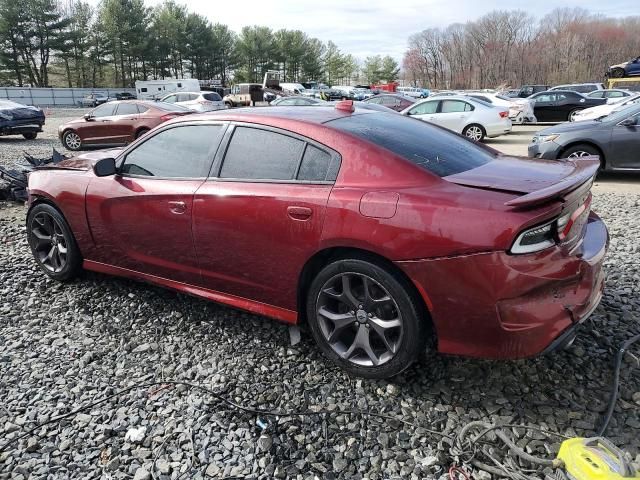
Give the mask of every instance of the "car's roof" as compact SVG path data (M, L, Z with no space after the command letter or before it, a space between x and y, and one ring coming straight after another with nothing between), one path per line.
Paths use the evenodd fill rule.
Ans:
M379 113L370 109L359 108L356 104L354 112L350 112L337 109L334 104L323 106L284 106L276 108L262 107L250 107L221 110L200 114L186 116L172 121L175 122L190 121L196 118L205 119L213 119L235 121L255 121L258 123L267 123L271 120L294 120L307 123L322 124L341 118L354 115L371 114Z

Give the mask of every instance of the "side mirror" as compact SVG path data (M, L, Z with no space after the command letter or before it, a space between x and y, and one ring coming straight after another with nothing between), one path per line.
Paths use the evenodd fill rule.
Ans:
M619 123L620 126L628 127L632 127L637 125L637 118L635 117L631 117L624 120Z
M89 113L86 113L84 116L85 121L92 121L94 117Z
M111 176L116 174L117 172L116 166L114 158L103 158L96 163L93 168L96 176L101 177Z

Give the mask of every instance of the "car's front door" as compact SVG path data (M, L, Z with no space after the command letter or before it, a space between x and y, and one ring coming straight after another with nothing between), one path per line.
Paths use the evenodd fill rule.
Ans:
M288 310L293 320L296 307L296 295L299 276L305 262L317 251L321 236L327 201L339 168L340 157L330 149L288 132L251 125L238 125L228 132L224 158L219 154L213 176L200 187L194 198L193 236L205 287L229 295L249 299Z
M116 103L107 103L96 108L90 112L83 123L79 125L76 129L82 139L84 144L103 144L116 143L113 138L113 133L110 128L112 119L114 117L117 105Z
M607 158L610 167L615 168L632 168L636 169L640 168L640 113L628 118L635 121L635 125L630 125L626 126L619 123L613 127L611 137L610 152Z
M630 62L627 67L627 75L640 75L640 57L639 57Z
M123 158L119 159L119 174L108 177L97 177L90 182L87 192L87 215L96 247L89 259L118 267L190 284L199 284L200 276L191 231L194 193L206 179L215 153L226 126L221 124L178 125L162 130L125 152Z
M554 121L557 115L555 111L555 94L551 93L543 93L536 96L532 99L534 102L534 113L538 121Z

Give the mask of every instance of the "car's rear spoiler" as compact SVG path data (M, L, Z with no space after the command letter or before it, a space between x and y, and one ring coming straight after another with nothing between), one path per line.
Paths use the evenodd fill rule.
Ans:
M576 167L574 172L551 186L540 189L506 202L505 205L511 207L528 207L548 201L561 196L576 189L593 178L597 172L600 166L600 160L598 156L589 156L574 160L573 161Z

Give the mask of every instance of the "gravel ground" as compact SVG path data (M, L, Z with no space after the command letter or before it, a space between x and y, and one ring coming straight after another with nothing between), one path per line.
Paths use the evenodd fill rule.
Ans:
M494 362L435 356L427 359L392 382L353 379L325 362L307 334L295 348L290 346L288 328L273 321L147 285L90 273L66 285L51 281L35 267L25 242L24 207L0 202L0 479L133 478L175 479L180 478L394 479L447 478L442 474L453 462L442 439L425 429L453 433L470 420L535 425L569 435L593 436L608 400L614 352L625 339L639 332L640 292L640 194L598 192L593 205L610 227L611 249L607 259L608 276L604 299L570 349L544 358L511 362ZM610 438L640 462L640 369L627 362L622 370L620 398L608 431ZM316 416L274 418L239 411L206 392L178 385L159 390L146 384L170 380L195 383L242 405L291 411L324 408L331 410L365 410L389 415L413 424L341 413ZM49 154L59 119L48 119L46 134L31 142L0 137L0 162L7 163L24 149L35 155ZM543 456L556 451L559 444L534 431L512 430L520 445ZM3 449L3 444L41 423L136 385L131 391L45 427ZM490 478L476 471L473 478Z

